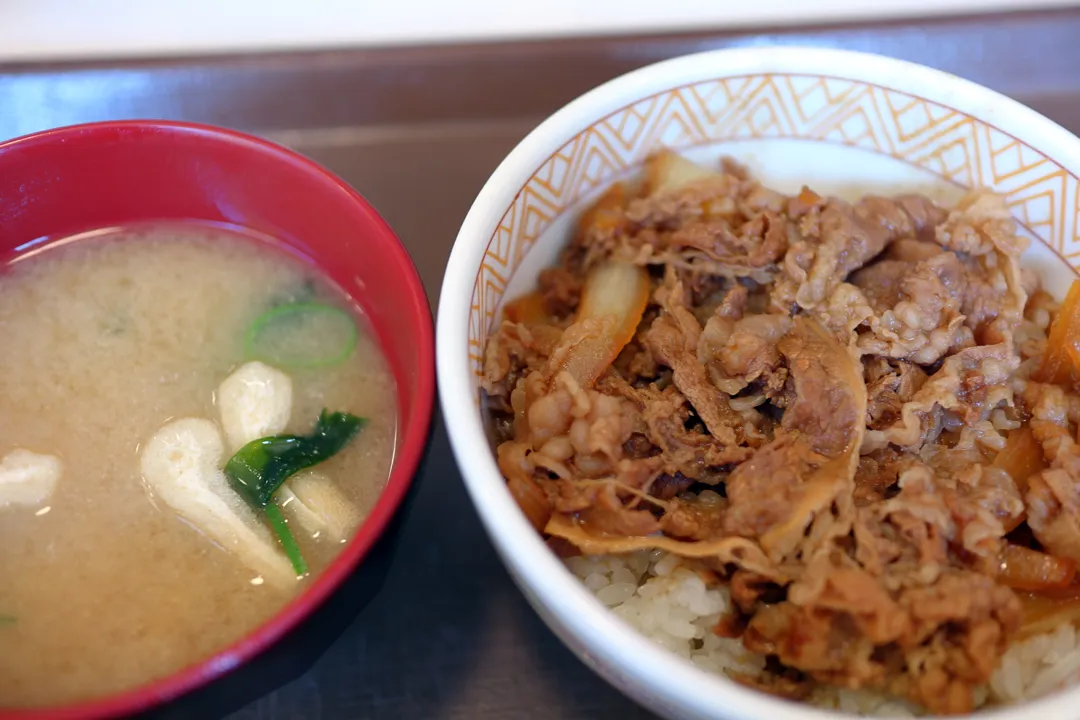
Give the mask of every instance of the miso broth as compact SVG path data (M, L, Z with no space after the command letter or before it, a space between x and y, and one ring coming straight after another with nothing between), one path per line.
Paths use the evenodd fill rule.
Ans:
M267 582L231 550L220 545L150 492L140 469L140 453L150 438L172 419L190 417L221 423L216 394L221 383L249 357L252 326L272 308L300 303L344 309L358 326L354 345L323 363L283 370L292 381L292 403L286 433L309 434L322 410L343 411L366 419L366 426L338 453L314 469L331 480L363 518L370 510L388 478L396 438L395 382L377 346L343 294L306 263L265 242L216 228L181 223L121 229L52 245L20 258L0 274L0 458L19 448L59 458L63 470L50 496L38 505L0 504L0 707L50 705L110 694L169 674L219 651L265 622L327 567L345 542L308 532L291 520L289 524L310 573L285 585ZM226 443L226 459L236 449Z

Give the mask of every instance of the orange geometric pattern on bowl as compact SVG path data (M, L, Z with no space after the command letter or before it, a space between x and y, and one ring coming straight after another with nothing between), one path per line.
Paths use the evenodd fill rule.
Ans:
M1035 237L1064 257L1076 269L1080 264L1079 184L1077 177L1035 149L991 125L955 109L910 94L872 84L842 78L775 73L705 81L661 92L622 108L582 130L541 165L519 191L490 240L474 286L469 320L469 353L479 401L483 350L506 286L534 242L556 218L591 193L642 163L649 154L661 148L682 149L727 141L767 138L787 138L839 144L887 155L933 173L961 187L989 187L1004 195L1015 217Z

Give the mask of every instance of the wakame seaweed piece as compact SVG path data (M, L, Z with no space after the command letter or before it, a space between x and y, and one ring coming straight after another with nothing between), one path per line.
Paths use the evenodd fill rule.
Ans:
M223 471L233 489L250 504L263 510L270 525L298 576L306 575L308 568L279 508L272 500L274 494L288 477L302 470L325 461L342 450L367 421L352 414L340 412L330 413L324 409L320 414L313 432L308 436L278 435L254 440L241 447L227 463Z
M285 291L277 293L271 297L267 304L268 311L281 306L292 304L315 301L317 293L316 280L311 277L305 277L302 282Z
M246 332L244 352L248 359L262 361L275 366L293 370L330 367L345 361L352 353L358 341L358 331L355 319L347 310L328 304L311 301L301 301L276 306L256 318Z
M272 530L276 535L297 576L304 576L308 571L308 567L280 509L276 503L272 502L264 506L264 512Z
M298 291L294 292L286 301L274 303L276 305L280 305L314 301L317 293L316 281L310 277L306 277L303 281Z
M288 477L302 470L323 462L341 451L366 423L365 419L343 412L328 413L324 408L312 433L306 436L288 435L272 436L251 441L239 449L227 463L224 470L233 488L253 506L264 508L271 502L272 496Z
M17 618L15 616L0 614L0 626L5 625L9 625L17 623Z

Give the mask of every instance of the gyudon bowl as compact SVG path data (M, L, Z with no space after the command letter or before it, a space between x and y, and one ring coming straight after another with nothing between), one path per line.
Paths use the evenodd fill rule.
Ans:
M0 718L108 718L143 711L208 683L267 649L311 614L350 576L376 589L384 566L373 562L358 571L402 503L426 447L434 392L433 327L425 293L411 260L393 232L364 199L328 170L281 146L225 129L160 121L131 121L60 128L0 144L0 539ZM300 656L333 630L308 623ZM264 664L256 690L281 680L279 671Z
M438 374L450 437L474 503L501 557L536 611L584 662L637 701L670 718L775 718L976 713L1013 718L1068 717L1080 696L1080 646L1074 625L1079 532L1075 302L1077 201L1080 141L1057 125L1005 97L944 73L880 57L824 50L768 48L704 53L650 66L595 89L563 108L527 136L492 175L463 223L445 275L437 332Z

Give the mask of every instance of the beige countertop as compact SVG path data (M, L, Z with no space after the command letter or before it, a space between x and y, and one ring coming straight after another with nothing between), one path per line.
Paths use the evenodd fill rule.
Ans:
M1076 0L774 0L737 1L733 0L528 0L392 0L93 0L3 0L0 4L0 61L21 61L223 54L244 52L443 43L637 33L674 32L892 20L1080 6Z

